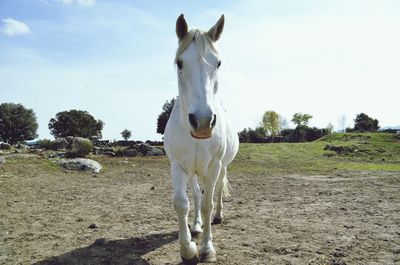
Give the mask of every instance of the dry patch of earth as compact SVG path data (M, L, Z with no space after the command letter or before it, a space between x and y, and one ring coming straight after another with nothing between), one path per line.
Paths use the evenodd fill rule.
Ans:
M172 191L168 160L164 157L114 158L93 158L105 166L100 175L66 170L40 157L10 157L0 167L0 264L35 264L39 265L74 264L181 264L177 239L177 220L172 204ZM400 264L400 173L343 171L329 175L306 175L230 174L229 178L232 186L231 197L225 199L225 219L222 224L213 226L214 243L218 256L218 264Z

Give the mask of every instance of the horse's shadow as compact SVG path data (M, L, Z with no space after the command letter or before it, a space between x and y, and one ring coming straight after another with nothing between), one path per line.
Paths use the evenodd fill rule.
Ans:
M35 265L68 265L72 264L77 265L134 265L147 265L151 264L142 257L142 256L163 246L177 240L178 236L178 231L166 233L154 234L143 237L139 237L121 240L114 240L106 241L102 239L98 239L95 243L89 246L71 251L56 257L52 257L34 264Z

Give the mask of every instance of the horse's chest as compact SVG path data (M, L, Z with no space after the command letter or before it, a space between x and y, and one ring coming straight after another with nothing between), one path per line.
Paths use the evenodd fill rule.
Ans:
M199 175L207 175L209 170L215 166L215 164L220 162L223 156L224 152L223 153L224 148L220 145L215 144L213 145L193 146L190 148L183 150L180 157L181 163L187 171Z
M205 148L198 148L194 154L193 161L194 166L195 170L198 175L207 175L209 170L212 168L222 160L224 152L223 153L224 148L221 146L213 146L207 149Z

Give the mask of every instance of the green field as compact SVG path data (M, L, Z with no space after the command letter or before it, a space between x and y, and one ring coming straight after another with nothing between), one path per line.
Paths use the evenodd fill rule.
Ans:
M383 133L334 133L316 141L307 143L280 143L258 144L241 144L240 150L235 161L230 167L231 171L238 173L250 173L259 174L263 173L274 174L292 174L296 173L313 174L328 174L337 171L349 170L354 171L400 171L400 138L397 138L395 134Z

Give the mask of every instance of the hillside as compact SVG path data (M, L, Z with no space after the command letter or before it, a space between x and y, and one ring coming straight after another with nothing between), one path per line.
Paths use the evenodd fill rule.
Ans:
M231 167L232 171L247 173L276 173L280 174L307 173L323 173L327 174L335 171L348 170L360 170L400 171L400 139L395 134L383 133L334 133L313 142L307 143L253 144L241 144L239 153L235 161Z

